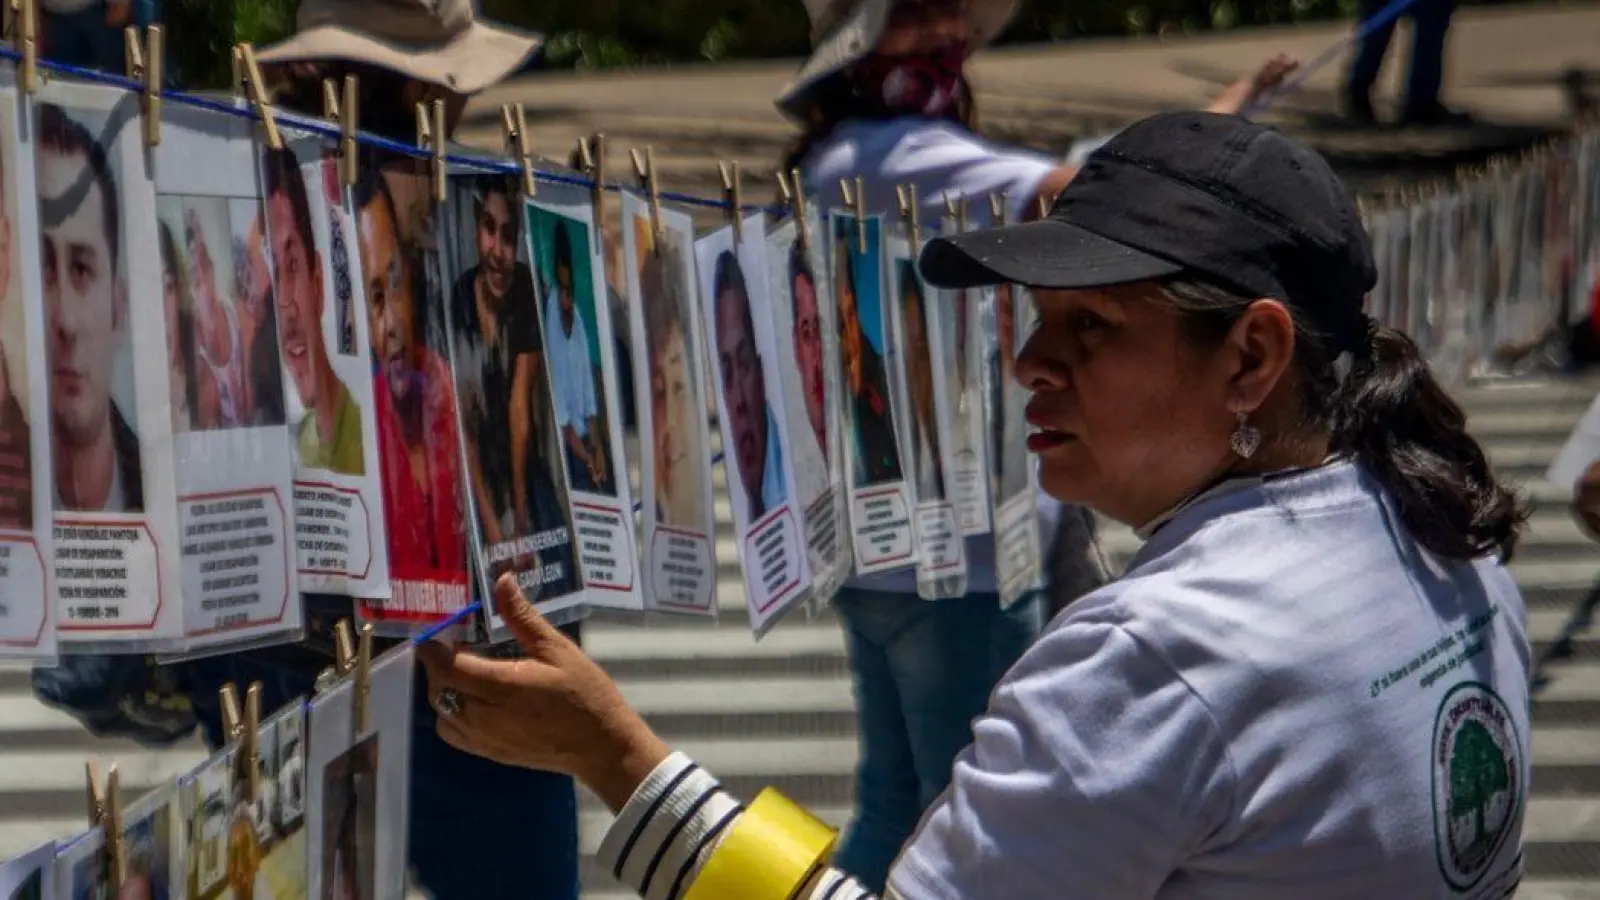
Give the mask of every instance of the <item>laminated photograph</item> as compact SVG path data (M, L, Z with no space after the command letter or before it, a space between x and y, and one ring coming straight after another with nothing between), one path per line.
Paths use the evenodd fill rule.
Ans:
M452 617L471 602L468 556L468 518L455 386L449 363L442 262L435 235L436 207L429 164L369 149L363 153L352 203L373 363L373 400L391 588L390 598L359 598L356 610L379 634L402 635Z
M914 527L919 554L916 571L918 594L928 600L961 597L967 593L967 563L965 557L965 534L950 496L951 463L950 408L946 379L934 376L954 365L943 357L937 309L945 300L923 282L917 271L914 251L906 237L892 236L885 240L890 297L892 345L898 348L891 371L897 405L908 413L899 419L900 444L910 464L909 481L915 505Z
M55 873L57 845L52 841L0 862L0 900L56 900L57 896Z
M912 519L912 500L897 429L897 418L889 382L889 341L884 299L883 217L873 216L861 222L853 213L831 212L829 232L843 384L840 398L844 414L845 468L856 575L863 576L916 566L917 550Z
M105 651L180 651L188 647L184 580L179 553L187 539L178 520L176 473L183 465L174 448L171 394L181 376L168 352L167 325L161 316L132 314L131 293L153 298L161 294L155 191L143 142L138 96L119 89L51 79L33 96L33 139L46 356L54 521L54 572L60 637L63 643L92 644ZM281 541L281 528L269 537Z
M46 501L52 490L51 430L47 427L49 382L46 354L46 308L43 298L39 226L33 134L26 95L16 89L14 66L0 70L0 659L50 663L56 656L57 645L54 567L46 562L54 557L52 504Z
M63 900L100 900L113 897L147 900L179 900L190 895L183 888L183 825L178 784L170 783L122 806L121 819L122 872L120 882L113 873L103 830L97 827L59 851L54 872L58 888L54 896ZM11 896L0 890L0 899ZM0 885L4 884L4 875L0 873Z
M340 179L338 159L326 139L285 129L286 150L262 152L262 180L272 295L276 308L284 378L284 396L294 462L295 532L299 590L383 600L391 595L376 420L374 414L371 342L363 307L362 276L349 189Z
M506 572L514 573L527 596L544 615L563 623L579 614L586 597L576 560L576 542L561 452L564 435L545 362L546 346L537 290L523 239L519 180L503 175L453 176L446 213L438 218L448 291L446 302L450 362L454 373L471 540L481 596L492 597L494 583Z
M284 376L279 347L279 308L273 288L270 245L261 199L255 130L252 122L176 104L163 112L162 142L152 150L155 166L155 216L129 235L135 263L129 277L136 296L164 298L166 359L167 393L177 489L177 518L185 631L191 649L279 639L302 630L295 547L292 445L286 423Z
M991 496L996 497L994 511L997 582L1002 606L1008 607L1039 586L1042 575L1042 540L1038 523L1035 461L1028 452L1025 407L1029 394L1016 382L1015 358L1030 331L1033 316L1031 296L1025 288L1004 283L992 289L990 299L995 339L985 345L992 350L987 368L989 449Z
M614 335L589 192L569 186L542 187L537 198L524 201L524 230L540 308L543 354L554 402L554 420L562 455L557 477L566 477L571 507L577 562L590 606L630 610L643 609L643 596L637 575L635 521L622 434L621 395L617 383ZM550 584L559 573L547 566L540 580Z
M314 699L308 719L309 752L306 758L306 845L309 849L309 882L304 896L314 898L398 898L406 894L410 735L415 648L406 642L372 662L370 687L366 700L366 722L357 722L354 679L348 677Z
M641 452L644 595L646 609L716 618L717 565L708 394L702 362L706 357L698 313L693 224L689 216L673 210L660 209L660 231L653 227L649 202L631 193L622 193L623 251L626 262L626 288L633 346L643 350L634 367Z
M810 597L811 582L801 509L796 499L790 439L772 317L763 215L746 216L738 233L731 224L700 238L695 245L702 308L721 430L724 468L746 588L746 600L751 626L757 636L765 632L782 614Z
M946 366L943 370L945 394L949 398L950 470L946 486L965 535L969 537L989 533L991 529L991 509L985 441L983 430L985 419L981 375L983 363L981 334L982 292L970 288L944 291L944 298L929 308L935 319ZM946 233L956 233L957 219L945 219Z
M836 315L824 252L828 241L818 218L808 214L804 241L800 241L801 230L793 217L767 234L771 307L779 379L783 392L798 502L804 513L804 527L814 595L831 599L849 575L851 561L847 537L846 496L840 448L838 333L834 323Z

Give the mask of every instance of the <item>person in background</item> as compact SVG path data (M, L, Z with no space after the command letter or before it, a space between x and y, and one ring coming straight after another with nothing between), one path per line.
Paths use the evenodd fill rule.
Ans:
M1400 121L1404 125L1441 126L1472 124L1471 116L1445 107L1440 98L1444 66L1445 43L1456 0L1414 0L1403 13L1411 19L1412 44ZM1345 112L1352 122L1363 125L1375 124L1377 120L1371 97L1395 29L1396 17L1366 33L1356 42L1356 49L1348 68L1344 86ZM1390 0L1360 0L1357 4L1357 22L1365 22L1390 5Z
M124 75L126 64L126 54L123 33L125 26L146 24L136 20L136 14L149 14L145 8L137 9L134 0L39 0L43 35L42 54L52 61Z
M973 92L964 72L968 57L1000 33L1014 12L1015 0L805 0L812 26L813 54L775 103L803 129L779 170L797 169L814 189L861 177L866 214L898 215L897 187L915 186L924 222L942 221L944 197L1006 196L1008 221L1037 217L1040 199L1050 201L1069 183L1077 168L1038 153L994 143L977 134ZM993 537L969 537L966 548L970 594L929 604L918 596L912 569L849 580L834 601L846 634L856 698L860 751L856 787L856 814L838 848L837 864L873 889L882 890L889 865L931 802L947 786L955 754L972 739L971 722L984 708L995 682L1033 640L1041 624L1042 608L1036 595L1000 609ZM1294 62L1280 56L1226 89L1211 105L1216 112L1237 113L1294 68ZM1097 556L1092 533L1078 528L1079 545L1052 544L1072 562L1051 564L1092 571ZM1041 534L1052 535L1062 507L1045 496L1039 502ZM842 354L850 360L849 314L841 318ZM987 225L987 203L975 203L973 227ZM841 310L848 309L849 294L841 293Z
M1235 116L1165 112L1130 126L1089 159L1043 220L930 241L919 262L929 284L948 289L1013 282L1031 288L1040 316L1017 359L1042 489L1134 527L1147 540L1123 577L1069 606L999 682L949 783L892 865L885 900L1342 900L1512 897L1522 880L1532 755L1527 608L1507 567L1527 522L1527 507L1494 468L1412 339L1373 320L1362 307L1378 275L1352 196L1320 155L1280 133ZM431 642L420 649L449 743L505 762L575 772L619 815L600 842L596 861L648 900L737 897L867 900L873 893L825 862L832 832L771 788L744 805L634 713L602 669L567 643L504 578L496 599L531 657L511 664Z

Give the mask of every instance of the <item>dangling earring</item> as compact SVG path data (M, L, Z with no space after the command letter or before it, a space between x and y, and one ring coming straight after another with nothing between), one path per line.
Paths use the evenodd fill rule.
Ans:
M1247 413L1239 412L1237 426L1230 436L1229 443L1231 451L1241 458L1248 459L1254 455L1259 448L1261 440L1261 434L1259 429L1247 423Z

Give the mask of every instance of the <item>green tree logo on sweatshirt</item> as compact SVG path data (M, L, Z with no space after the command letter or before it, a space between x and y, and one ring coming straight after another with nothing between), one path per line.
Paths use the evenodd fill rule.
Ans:
M1455 892L1471 890L1486 875L1520 819L1524 786L1516 726L1506 705L1492 689L1482 683L1464 682L1450 688L1440 705L1430 749L1435 837L1441 874Z

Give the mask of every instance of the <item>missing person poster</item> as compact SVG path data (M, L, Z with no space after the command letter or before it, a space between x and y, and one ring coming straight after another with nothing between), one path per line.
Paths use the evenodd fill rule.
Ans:
M133 230L130 250L141 251L131 281L140 296L165 297L166 364L156 374L165 373L178 501L177 533L185 625L191 648L270 638L302 629L294 544L293 460L286 420L278 318L256 160L255 130L252 122L177 105L163 114L163 139L155 149L155 226ZM183 403L169 401L181 372Z
M643 597L636 571L635 521L621 433L622 419L613 347L615 342L589 193L568 185L542 189L537 199L525 200L525 235L537 288L545 363L553 396L553 420L561 451L557 477L565 477L569 490L578 565L591 606L633 610L643 609Z
M653 227L650 203L626 191L622 196L623 242L632 344L643 351L635 360L635 392L642 449L643 541L644 598L647 609L715 617L717 573L709 411L702 361L706 358L698 313L693 223L685 213L661 209L659 230Z
M298 896L317 898L397 898L407 895L406 854L409 819L409 777L414 648L406 642L373 661L367 704L368 722L356 722L354 681L348 678L316 697L309 712L307 766L306 843L309 853L307 892Z
M387 600L391 592L374 402L369 321L361 312L361 271L349 190L339 177L338 160L322 137L285 130L286 149L261 153L270 285L278 322L286 411L294 460L295 535L299 590Z
M867 575L916 565L917 558L911 496L897 430L888 377L889 331L885 316L882 217L874 216L861 220L851 213L831 212L829 231L841 364L844 380L841 401L844 412L845 467L856 575Z
M946 366L943 371L945 394L949 399L950 469L947 487L965 535L969 537L989 533L991 529L991 509L985 440L983 430L985 420L982 389L983 345L981 339L982 291L968 289L946 291L942 301L931 305L930 311L935 317ZM957 218L946 218L946 233L957 233L961 223Z
M796 498L792 458L772 316L754 312L771 310L763 216L746 217L738 233L731 224L700 239L695 246L709 355L718 402L725 470L752 629L760 635L786 611L810 596L811 581L801 514Z
M465 477L461 453L455 384L449 364L442 261L437 245L432 180L428 163L366 149L353 195L360 272L364 287L373 370L372 392L391 586L390 598L360 598L356 611L382 634L401 634L449 618L470 603Z
M522 233L520 182L504 175L454 176L447 214L440 218L440 241L451 286L447 298L449 352L455 379L471 535L483 597L492 597L494 584L505 572L514 572L526 595L547 617L568 618L560 613L583 605L585 594L576 559L572 509L562 474L561 431L547 370L537 292Z
M179 564L181 528L177 518L175 462L169 395L175 375L163 317L133 314L129 295L136 284L144 296L155 297L162 281L154 232L155 192L143 144L138 97L119 89L52 79L33 96L33 136L44 309L52 486L54 569L60 638L65 643L92 643L103 650L186 650L185 595Z
M24 94L15 88L15 67L0 70L0 660L52 661L57 647L51 504L47 500L52 489L51 430L47 427L49 384L46 362L46 316L41 273L39 210L35 177L34 136Z
M1015 356L1027 336L1032 317L1031 298L1026 289L1005 283L992 289L990 300L995 340L986 343L991 352L986 374L989 395L988 412L991 491L996 500L994 513L997 579L1002 606L1009 606L1037 586L1041 577L1042 547L1036 507L1035 469L1027 449L1024 410L1028 395L1015 380Z
M901 443L910 462L910 481L915 504L915 530L919 556L916 570L919 595L932 600L966 595L965 533L950 498L950 420L946 380L934 374L945 372L947 365L939 339L937 306L945 300L923 282L917 270L914 249L906 238L897 236L886 239L894 343L899 349L892 372L897 382L896 395L900 408L909 412L899 420Z
M830 599L849 575L851 559L847 534L846 501L840 446L838 335L824 250L828 242L819 221L812 215L807 222L803 241L799 224L792 218L767 235L772 323L791 446L797 497L804 514L804 525L814 596Z

